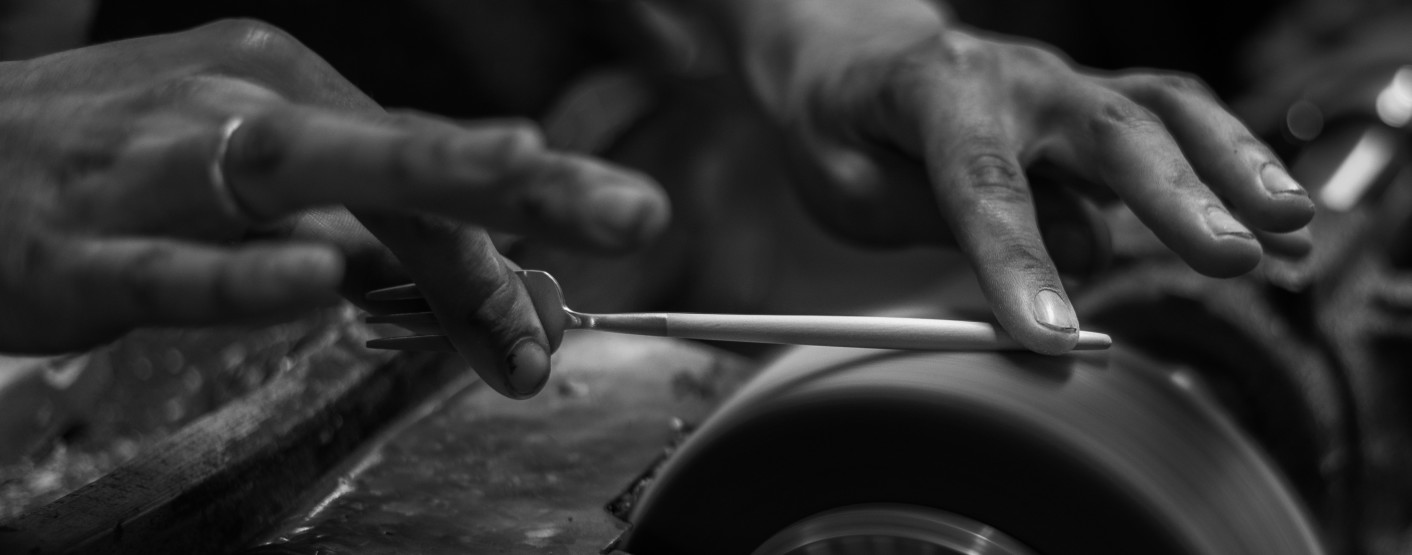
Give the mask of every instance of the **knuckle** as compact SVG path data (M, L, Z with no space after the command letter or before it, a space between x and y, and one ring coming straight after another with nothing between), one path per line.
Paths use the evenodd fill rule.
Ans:
M528 306L520 304L521 299L514 280L503 275L495 268L487 266L480 271L455 309L455 317L475 329L492 336L503 335L513 335L513 331L519 324L515 317L524 314L526 310L531 310Z
M1141 133L1164 129L1161 120L1151 111L1125 98L1116 98L1101 102L1088 117L1088 127L1093 134L1101 137L1124 136L1134 133Z
M518 217L532 223L545 223L551 215L549 210L556 198L561 197L572 184L593 182L592 171L588 165L567 159L556 159L547 163L537 164L527 169L517 169L510 179L502 182L513 191L511 203ZM526 170L530 175L515 175Z
M1214 194L1195 172L1191 165L1183 160L1175 159L1170 161L1164 173L1165 182L1173 188L1199 198L1203 202L1215 202L1219 204Z
M302 53L305 49L292 35L269 23L254 19L237 18L218 21L205 27L222 46L231 52L246 57L277 60Z
M1054 270L1047 253L1042 246L1031 242L1015 238L1008 241L1002 252L1002 259L1007 271L1014 272L1028 281L1040 283L1042 287L1057 287L1058 283L1054 278Z
M495 154L497 159L505 161L513 166L526 159L531 154L543 149L545 141L543 134L539 126L531 120L525 119L515 119L506 123L504 127L504 133L495 148Z
M974 189L989 201L1007 203L1029 201L1030 194L1022 171L1014 161L1006 157L989 152L968 155L962 167L962 178L966 185Z
M476 316L484 321L493 322L504 319L504 315L511 314L516 307L518 298L517 290L511 279L498 279L490 288L483 297L482 301L475 311Z
M1241 129L1235 135L1232 140L1233 145L1242 149L1255 150L1267 155L1273 157L1273 153L1265 143L1254 136L1245 129Z
M422 171L429 165L443 162L448 158L446 141L431 138L424 134L404 133L391 144L389 164L386 165L389 181L403 183L420 183L419 178L426 172Z
M958 33L951 33L930 42L932 55L937 57L949 66L961 71L984 71L996 67L998 51L990 47L984 42L972 36Z
M488 132L474 132L481 136L469 136L468 132L453 128L438 129L408 130L392 142L387 170L389 179L423 184L448 169L466 165L468 160L474 160L478 170L472 180L486 186L513 180L529 179L535 181L565 182L575 177L571 163L543 163L551 160L538 156L543 150L543 139L536 126L528 124L516 124L508 126L498 126Z
M846 77L850 81L878 81L882 83L883 99L887 107L914 106L922 96L930 94L947 75L974 72L987 65L984 52L971 46L966 39L959 38L947 39L937 37L920 43L878 65L864 64L851 66Z
M1004 47L1007 59L1022 63L1028 66L1041 69L1069 69L1069 63L1057 50L1039 45L1019 43L1020 44L1008 44Z
M537 125L527 120L514 119L496 123L490 127L470 131L478 136L463 135L460 140L452 141L464 154L474 156L481 163L493 180L521 177L526 173L533 173L535 178L552 177L572 177L567 158L560 156L545 157L545 138Z
M1192 94L1207 97L1213 96L1209 87L1204 81L1194 75L1178 73L1164 73L1150 76L1149 79L1153 88L1171 93Z
M310 58L308 49L290 34L271 24L256 19L227 19L210 24L202 28L209 40L215 43L219 50L225 53L226 59L217 61L217 65L229 72L236 73L248 72L250 67L258 67L263 72L273 71L275 75L289 75L303 73Z
M1145 102L1171 102L1178 99L1194 97L1213 101L1216 96L1210 87L1201 79L1195 75L1177 72L1159 72L1143 71L1126 74L1114 81L1118 89L1125 91L1132 96Z

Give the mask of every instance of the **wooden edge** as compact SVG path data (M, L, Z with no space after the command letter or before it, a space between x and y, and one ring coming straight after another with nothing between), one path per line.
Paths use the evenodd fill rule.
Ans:
M225 553L250 541L299 504L304 491L396 416L435 396L438 390L465 374L464 364L443 354L411 353L392 358L371 356L361 349L347 349L352 355L329 357L294 368L244 398L195 421L107 475L58 500L0 524L0 553Z

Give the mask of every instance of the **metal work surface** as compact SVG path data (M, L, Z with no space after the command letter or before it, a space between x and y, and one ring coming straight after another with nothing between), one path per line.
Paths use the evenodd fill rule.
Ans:
M308 336L289 350L290 367L247 395L197 419L172 434L152 443L132 460L62 498L0 523L0 553L216 553L248 542L298 505L309 487L354 452L389 421L465 375L461 365L452 366L437 357L412 356L389 363L385 357L369 356L354 346L363 340L356 326L339 325Z
M555 358L554 376L542 394L527 401L509 401L478 382L425 415L393 426L384 437L309 496L308 507L279 526L262 545L246 553L457 553L551 554L596 552L620 533L622 527L602 507L654 461L674 434L672 419L698 420L750 373L752 366L736 356L697 344L675 340L595 334L570 334Z
M346 367L351 359L360 364L378 364L390 358L360 349L367 329L353 324L356 316L350 307L342 306L312 313L298 320L271 325L195 330L144 330L87 353L63 357L0 360L0 374L16 371L16 362L50 366L36 387L20 388L0 382L0 522L11 519L69 493L115 469L202 416L247 395L289 370L306 365Z

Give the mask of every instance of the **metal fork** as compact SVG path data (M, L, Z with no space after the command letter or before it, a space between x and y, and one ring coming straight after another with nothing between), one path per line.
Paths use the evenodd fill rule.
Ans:
M749 315L682 313L638 313L588 314L575 311L566 306L560 286L547 271L519 270L517 274L521 277L543 326L550 337L558 337L564 330L581 329L630 334L726 341L915 350L1023 350L1022 346L997 327L983 322L891 317L794 315ZM411 313L367 316L366 322L397 324L419 335L373 339L366 343L369 348L399 350L436 351L454 351L452 344L441 332L440 325L433 312ZM371 291L365 297L374 301L422 299L415 283ZM1101 350L1111 346L1111 338L1105 334L1081 331L1076 350Z

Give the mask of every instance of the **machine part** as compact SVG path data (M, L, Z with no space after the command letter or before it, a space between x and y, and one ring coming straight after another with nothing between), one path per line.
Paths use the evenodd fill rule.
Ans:
M1357 510L1356 492L1359 440L1345 374L1331 362L1326 340L1312 328L1313 302L1306 294L1289 293L1253 277L1217 281L1199 275L1178 261L1154 260L1126 268L1099 279L1075 298L1075 306L1086 326L1117 332L1118 342L1173 367L1187 368L1199 375L1220 406L1278 467L1318 524L1327 548L1339 553L1356 553L1349 548Z
M808 555L822 553L837 555L1032 555L1032 551L991 527L955 514L913 505L872 504L844 508L815 515L796 523L776 534L755 551L753 555Z
M696 427L678 418L673 418L671 422L672 436L660 453L647 468L640 473L617 495L604 505L604 511L625 525L629 524L631 513L637 501L655 479L657 472L670 458L675 451ZM611 552L606 548L604 552Z
M622 549L635 555L751 553L810 515L862 504L899 504L944 511L988 526L1040 554L1293 555L1324 553L1304 510L1276 470L1213 401L1196 375L1168 370L1120 346L1108 353L1054 358L1025 353L917 353L828 348L799 348L771 365L705 422L667 463L632 513L633 530Z

